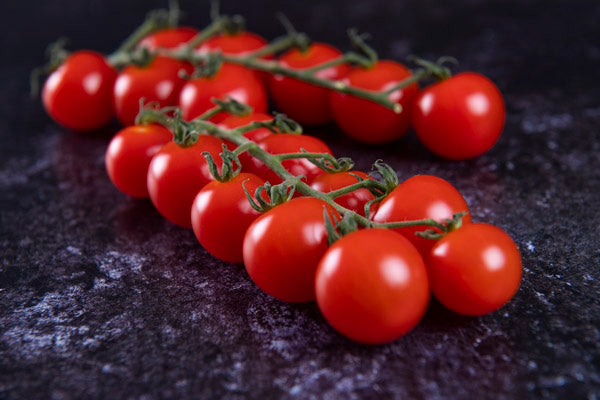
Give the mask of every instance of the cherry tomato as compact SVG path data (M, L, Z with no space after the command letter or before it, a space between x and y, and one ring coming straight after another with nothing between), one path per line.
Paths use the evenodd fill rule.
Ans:
M109 176L114 185L122 192L133 197L144 198L149 196L147 188L147 177L148 167L153 156L167 143L172 140L172 133L167 129L159 125L134 125L121 130L111 140L106 151L105 164Z
M360 181L355 177L358 176L363 179L373 179L369 175L361 171L345 171L347 172L325 173L318 176L313 180L311 187L321 192L326 193L336 190L358 183ZM335 198L336 203L365 217L364 206L368 202L376 197L367 189L362 188ZM375 209L376 205L371 205L371 214Z
M42 95L43 104L48 114L59 124L75 131L89 131L97 129L108 123L114 115L112 103L112 88L117 75L115 71L107 62L101 54L87 50L83 50L72 53L59 68L50 75L43 86Z
M500 229L492 225L478 223L468 225L449 233L434 246L426 259L434 295L445 307L460 314L476 316L486 314L496 310L510 300L518 290L522 274L522 266L519 250L510 236Z
M174 27L160 30L152 33L141 40L138 44L139 47L146 47L149 51L154 51L159 48L170 49L174 49L188 42L199 33L197 29L190 27Z
M244 126L256 121L268 121L273 119L273 117L264 113L253 113L247 116L241 116L231 115L218 124L221 127L228 129L233 129ZM243 133L244 137L255 142L258 142L273 134L268 128L259 128ZM248 165L251 157L249 153L245 152L239 155L240 163L244 166ZM232 150L238 147L234 144L227 141L228 149Z
M317 153L332 153L328 146L322 141L315 137L307 135L287 134L274 134L264 139L258 143L259 147L271 154L295 153L300 152L302 148L308 152ZM317 176L326 173L310 161L301 158L282 161L282 166L289 172L295 176L305 175L305 181L310 184ZM256 174L272 184L277 184L282 182L281 178L258 159L251 157L246 167L246 171Z
M257 112L267 112L267 101L266 92L263 84L253 72L237 65L224 63L213 77L202 77L188 81L183 88L179 100L179 104L184 119L190 120L200 115L215 106L210 99L215 98L224 100L228 97L249 105ZM226 118L228 114L221 113L210 119L215 122L219 122Z
M160 107L177 105L180 91L185 82L179 75L179 70L184 70L191 74L191 65L167 57L157 56L147 66L141 67L133 65L128 66L121 71L114 85L114 103L117 116L122 124L126 126L134 124L135 118L139 111L139 98L144 98L146 103L151 102L157 102Z
M406 180L396 187L380 204L378 209L373 218L374 221L380 223L408 221L406 220L432 219L441 222L446 219L451 219L453 214L469 210L467 203L457 189L448 182L441 178L429 175L416 175ZM417 226L394 229L399 233L405 236L419 251L425 258L436 241L416 236L415 232L431 229L438 231L437 229L425 226ZM471 223L471 214L466 214L462 219L463 224Z
M402 105L403 109L398 115L391 110L371 101L338 92L331 92L331 107L335 121L346 134L360 142L372 144L379 144L389 142L398 139L407 133L410 127L410 113L418 88L418 84L411 84L405 88L392 92L388 98ZM374 91L386 91L398 83L411 76L411 71L398 62L384 60L378 62L372 67L367 69L359 67L355 68L348 73L342 81L351 86Z
M245 55L262 48L269 43L260 36L251 32L241 31L233 34L227 33L214 36L202 43L198 48L198 52L203 53L219 50L224 54L234 55ZM272 56L267 56L267 58L272 58Z
M328 248L327 234L324 222L324 209L330 216L339 220L339 214L323 200L311 197L298 197L272 209L256 219L248 229L243 242L243 259L247 271L256 285L270 295L284 301L293 302L306 302L315 299L314 285L315 273L319 261Z
M334 243L325 254L320 262L316 273L315 288L317 303L326 320L340 333L358 342L372 344L382 344L398 338L410 331L421 319L426 310L430 296L428 277L422 258L412 244L401 235L386 229L365 229L348 234Z
M218 167L223 163L219 155L222 150L223 142L215 137L206 135L200 135L196 143L187 147L181 147L174 142L167 143L152 159L148 169L147 184L149 195L156 209L168 220L182 227L191 228L190 210L194 199L198 192L207 184L213 180L203 153L208 152L212 155Z
M303 125L317 125L332 121L333 117L331 111L329 102L330 90L313 85L280 75L271 75L268 81L270 92L276 105L279 110ZM290 50L282 55L278 61L284 66L297 69L304 69L316 66L341 56L341 52L335 48L325 43L314 43L304 52L297 49ZM316 76L325 79L338 80L349 71L349 65L344 64L324 69L317 72Z
M214 256L225 261L238 263L243 261L242 248L244 236L249 225L262 214L253 209L246 196L242 185L243 183L250 194L254 195L256 189L265 183L262 179L253 174L241 173L228 182L213 181L200 190L193 203L191 211L191 220L193 229L197 239L204 248Z
M496 143L502 132L505 120L505 105L501 94L497 87L487 78L481 74L470 72L464 72L432 85L420 92L416 99L412 114L412 123L417 134L424 146L434 153L447 159L460 160L476 157L486 152Z

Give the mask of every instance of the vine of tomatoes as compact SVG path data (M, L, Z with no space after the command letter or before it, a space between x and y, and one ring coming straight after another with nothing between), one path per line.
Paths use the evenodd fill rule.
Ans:
M200 244L212 255L227 262L243 262L249 276L261 290L280 300L290 302L316 301L325 319L340 333L361 343L380 344L400 338L416 326L426 311L431 293L452 312L475 316L493 312L509 301L518 290L522 273L521 258L515 242L500 228L472 221L466 200L452 184L436 176L418 175L399 183L393 168L376 162L377 175L353 169L351 159L335 157L325 142L301 132L300 124L317 125L333 121L354 140L374 145L394 142L413 128L423 144L437 155L454 160L476 157L488 151L500 137L505 117L504 101L496 85L479 73L465 72L452 76L442 62L416 61L420 68L414 71L393 60L380 60L359 34L350 35L358 51L345 53L325 43L313 42L291 29L287 36L271 43L251 32L232 28L232 19L219 15L208 28L170 27L150 30L109 57L87 50L64 53L44 84L41 98L48 113L57 123L76 131L91 131L108 123L115 115L124 127L108 144L105 161L109 178L120 191L132 197L148 197L162 216L183 228L192 228ZM290 116L267 113L269 94L276 107ZM433 77L437 81L419 90L421 82Z

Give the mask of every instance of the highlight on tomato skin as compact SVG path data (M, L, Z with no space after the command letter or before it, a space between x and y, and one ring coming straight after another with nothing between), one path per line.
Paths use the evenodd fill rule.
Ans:
M161 29L150 34L143 38L137 45L139 47L144 47L151 51L155 51L159 48L168 49L175 49L185 44L195 37L199 32L196 28L190 27L185 27L176 27Z
M416 97L411 118L414 129L419 139L427 149L441 157L452 160L461 160L473 158L481 155L491 149L498 140L504 127L506 113L503 97L496 85L488 78L478 73L470 72L463 72L429 86L422 90Z
M383 344L394 340L404 335L414 328L422 318L426 311L430 296L428 276L421 256L411 243L401 235L388 229L372 228L353 232L336 241L327 251L321 260L317 269L315 281L315 290L317 303L324 317L331 326L343 335L358 342L368 344Z
M426 260L434 296L447 308L460 314L472 316L480 316L497 310L509 301L516 293L519 287L522 275L522 263L520 253L512 238L502 230L492 225L481 223L473 223L451 232L437 242L429 254Z
M111 140L107 148L105 156L105 166L110 179L121 192L136 198L148 198L147 180L148 168L152 158L164 145L172 140L172 133L166 128L160 125L152 124L150 125L133 125L120 130Z
M313 197L297 197L268 211L254 221L247 230L243 244L243 259L245 267L251 279L257 286L268 294L280 300L288 302L307 302L315 299L314 284L315 274L318 264L328 247L327 236L324 220L324 211L328 213L330 217L339 220L340 216L336 210L324 201Z
M50 74L43 85L42 94L42 101L45 109L49 116L59 124L74 131L85 132L99 129L108 123L114 116L112 92L117 73L108 63L104 56L96 52L88 50L81 50L72 53L55 71Z

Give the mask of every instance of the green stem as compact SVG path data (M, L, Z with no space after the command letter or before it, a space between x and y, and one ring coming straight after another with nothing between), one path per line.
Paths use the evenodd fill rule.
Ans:
M299 159L299 158L311 160L321 159L325 159L337 164L337 159L328 153L316 153L300 152L298 153L288 153L278 154L274 156L280 161L292 159Z
M223 31L225 27L225 23L223 18L218 18L212 22L205 28L199 33L186 43L186 45L183 50L187 52L192 52L196 47L203 43L207 40Z
M432 75L432 71L425 69L419 69L414 71L411 76L399 82L395 85L383 92L384 94L389 95L398 90L403 89L410 85L428 77Z
M385 192L386 188L383 184L375 180L371 179L365 179L357 183L326 193L333 198L336 198L341 196L352 192L359 189L365 189L374 188L381 191L381 192Z
M294 37L288 35L276 39L268 45L261 48L245 55L245 57L252 58L259 58L280 52L289 48L295 44L296 40Z

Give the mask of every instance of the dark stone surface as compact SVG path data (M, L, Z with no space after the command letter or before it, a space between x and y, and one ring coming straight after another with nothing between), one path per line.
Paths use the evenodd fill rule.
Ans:
M452 181L467 198L475 220L497 224L513 235L523 254L524 276L518 295L498 312L479 318L460 317L433 303L421 324L406 337L384 346L368 347L348 341L329 328L314 305L284 305L257 290L241 266L216 261L200 248L190 231L179 229L160 218L147 201L131 201L111 186L103 167L103 153L115 125L96 135L80 135L65 131L50 121L38 101L27 98L27 72L42 61L43 46L60 35L72 37L72 48L88 47L110 52L151 6L163 6L163 1L85 1L19 2L10 0L1 2L0 104L0 397L9 399L310 398L411 398L418 399L527 398L561 398L596 399L600 398L600 285L598 281L600 222L600 27L600 4L596 1L465 1L367 1L327 3L255 1L237 5L228 0L223 8L248 15L248 27L272 39L282 32L272 15L281 9L313 37L345 47L344 27L354 26L372 33L381 56L402 59L411 52L428 57L450 54L460 59L462 70L477 70L491 77L504 92L509 113L504 135L491 152L475 160L455 163L437 159L421 147L412 135L390 146L366 148L349 140L332 126L311 132L325 139L339 155L351 155L362 169L381 157L395 167L402 179L417 173L435 174ZM186 0L187 22L201 26L207 22L206 5Z

